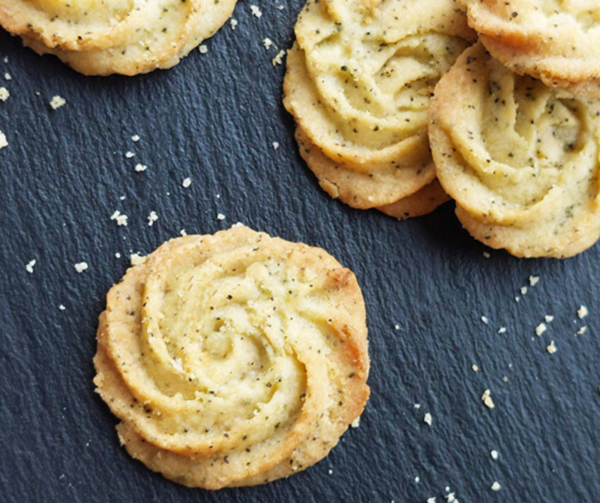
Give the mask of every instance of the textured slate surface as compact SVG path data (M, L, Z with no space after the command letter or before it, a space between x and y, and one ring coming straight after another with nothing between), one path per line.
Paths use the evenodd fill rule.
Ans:
M401 224L376 212L358 212L327 198L301 161L292 137L293 125L280 103L284 66L271 66L276 49L265 50L260 41L269 36L278 47L290 47L293 24L302 2L294 0L282 12L265 0L261 1L262 18L252 17L249 3L241 1L234 14L239 23L235 31L226 25L208 44L206 56L196 51L175 69L136 78L83 78L49 57L40 58L0 31L0 82L13 94L0 108L0 130L6 134L10 146L0 151L0 213L2 277L0 293L0 500L8 502L252 502L423 502L435 496L440 503L452 491L460 502L600 502L600 319L600 246L568 261L517 260L500 251L485 259L483 246L471 240L454 218L450 204L428 217ZM123 275L131 252L147 253L185 228L188 233L211 233L239 221L278 236L324 247L356 272L366 297L372 362L372 396L359 428L348 432L328 458L302 474L258 488L208 492L180 487L161 478L127 456L117 443L114 420L91 386L96 325L107 289ZM537 337L534 330L547 314L556 316L543 337ZM129 216L128 227L119 227L109 218L116 209ZM515 302L530 275L540 275L540 282ZM488 387L497 406L492 411L483 406L480 396ZM67 104L55 112L47 105L54 94L67 98ZM584 303L591 314L581 321L575 312ZM90 269L78 275L73 264L87 261ZM150 210L160 217L151 228L146 222ZM554 339L558 352L551 356L544 348ZM149 166L144 174L133 171L138 161ZM32 275L24 267L33 258L37 261ZM426 412L433 414L432 427L422 421ZM583 324L589 327L585 335L573 335ZM498 493L489 489L495 480L503 486ZM185 177L193 178L190 188L181 187ZM492 448L500 452L498 461L490 457Z

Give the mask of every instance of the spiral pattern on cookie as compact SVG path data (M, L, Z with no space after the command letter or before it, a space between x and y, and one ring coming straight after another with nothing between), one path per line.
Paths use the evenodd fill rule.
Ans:
M386 0L375 2L361 0L321 2L310 0L300 14L295 29L297 42L288 56L288 68L284 86L286 107L295 118L299 127L316 147L338 165L338 173L325 175L314 170L320 179L326 178L332 190L325 189L332 195L357 208L370 208L392 203L415 193L434 179L434 172L427 137L427 111L431 94L437 82L467 45L472 35L466 24L466 18L454 1Z
M472 234L491 246L506 248L518 256L570 256L592 245L600 235L600 100L580 98L563 91L549 88L533 78L513 73L495 60L479 44L464 53L450 72L439 83L431 108L430 137L439 180L448 194L457 201L459 218Z
M235 5L235 0L223 0L215 3L208 0L104 0L0 0L0 24L9 31L22 37L25 44L40 54L54 54L77 71L89 75L105 75L116 73L131 75L174 66L204 39L210 37L229 17Z
M111 289L98 331L99 348L96 360L98 392L122 421L119 434L132 455L169 478L191 486L212 488L263 482L289 474L313 464L327 454L350 423L361 413L368 395L368 361L363 299L353 274L321 250L268 237L245 228L237 228L210 236L191 236L170 241L128 272L122 283Z

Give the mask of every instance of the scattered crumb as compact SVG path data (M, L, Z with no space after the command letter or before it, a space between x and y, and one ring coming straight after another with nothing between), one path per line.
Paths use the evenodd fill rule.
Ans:
M586 326L582 326L575 335L582 335L586 333L588 327Z
M485 251L483 253L483 257L487 259L489 259L491 256L489 252Z
M284 10L285 7L283 6L285 5L281 5L281 4L276 7L280 10Z
M516 296L515 299L516 302L520 302L520 296Z
M66 100L62 97L58 95L56 95L51 99L50 104L51 108L55 110L65 105L66 104Z
M586 306L582 305L578 310L577 313L579 318L582 319L588 316L589 312L588 308Z
M416 476L414 480L415 480L415 483L419 483L420 481L420 477L418 476Z
M11 77L10 73L6 72L4 75L5 80L9 81L12 80L12 75Z
M492 459L497 460L499 456L499 453L495 450L493 450L490 452Z
M146 257L138 253L134 253L130 255L130 261L132 266L134 266L142 264L146 261Z
M539 336L546 332L547 328L547 327L544 323L540 323L535 329L536 335Z
M183 180L182 185L184 188L188 188L191 185L192 181L190 177L188 177Z
M472 369L474 372L478 372L479 370L479 369L478 365L474 364L472 365Z
M498 331L499 334L503 334L507 332L507 328L505 327L500 327Z
M526 286L522 286L524 287L521 287L520 291L522 295L526 295L528 291L528 287Z
M456 497L454 492L453 492L451 493L450 493L445 496L448 503L459 503Z
M148 216L148 226L152 226L154 222L156 222L158 219L159 218L155 211L151 211Z
M36 263L36 260L34 259L27 263L25 267L27 272L31 274L35 271L32 270Z
M265 49L268 50L272 45L273 47L273 43L271 39L267 37L263 39L262 43Z
M279 147L279 143L277 142L273 142L272 145L274 150L277 150Z
M283 59L285 55L285 50L281 49L278 54L274 57L272 61L272 65L274 66L282 64Z
M415 410L416 409L420 409L421 405L422 404L416 403L414 405Z
M554 341L551 341L549 345L548 345L546 349L549 354L552 354L556 353L557 349L556 345L555 345Z
M140 140L140 136L136 134L131 137L131 140L134 142L138 142Z
M485 316L481 316L481 321L486 324L489 324L489 319Z
M236 26L238 25L238 21L236 19L232 18L230 21L231 29L234 30L235 30Z
M202 54L206 54L208 51L208 47L204 44L203 44L199 46L199 52Z
M432 424L432 416L430 413L426 413L424 416L424 421L427 425L431 426Z
M117 252L116 251L115 256L117 259L120 258L121 258L121 253Z
M492 485L491 487L492 491L499 491L502 487L496 480Z
M129 151L125 153L125 157L128 159L130 159L134 157L136 155L133 152Z
M118 226L127 226L127 224L128 216L124 214L121 214L121 212L117 210L111 215L110 219L112 220L116 220Z
M0 149L2 149L8 146L8 145L7 139L5 135L1 130L0 132Z
M353 428L358 428L360 424L360 416L358 417L352 421L351 426Z
M67 309L66 308L62 303L60 306L59 304L59 310L63 311Z
M134 169L135 169L136 172L145 172L143 171L147 170L147 165L144 165L139 163L137 164L136 164Z
M81 263L76 263L74 266L77 273L81 273L86 270L88 269L88 264L85 262L79 262Z
M505 382L509 382L507 381L509 380L507 376L505 376L501 379Z
M4 102L8 101L7 100L10 96L10 92L4 87L0 87L0 101Z
M331 469L329 469L328 472L329 475L332 475L333 474L333 470Z
M182 236L187 236L187 233L185 229L181 229L180 234Z
M546 315L545 317L545 321L548 323L550 323L554 320L554 316L550 315Z
M226 218L224 214L220 213L217 215L217 219L221 221L225 219Z
M394 327L395 330L399 330L400 329L400 325L399 324L395 324Z
M540 278L539 276L530 276L529 279L530 286L534 286L539 282Z
M258 18L259 18L262 16L262 12L260 10L258 6L254 5L250 5L250 7L252 15Z
M244 227L244 224L242 222L238 222L234 224L230 227L233 228Z
M488 408L492 409L496 406L495 405L491 397L491 390L487 389L488 390L485 390L481 398L483 402Z
M431 497L427 499L427 503L436 503L436 499L435 497Z

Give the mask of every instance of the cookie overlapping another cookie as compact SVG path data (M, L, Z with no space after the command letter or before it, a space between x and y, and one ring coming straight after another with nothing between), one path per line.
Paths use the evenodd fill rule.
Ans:
M540 79L548 86L564 88L575 94L600 98L600 9L596 0L571 1L541 0L460 0L467 9L470 26L480 34L480 39L492 55L516 73L528 74Z
M481 43L467 50L437 86L431 105L430 139L438 177L445 190L457 203L457 215L466 229L477 239L494 248L504 248L514 255L522 257L570 257L592 246L600 238L600 100L578 97L565 91L550 88L534 78L515 74L491 57Z
M219 29L232 13L236 0L221 0L217 2L206 0L79 0L0 0L0 25L7 30L22 37L24 43L40 54L54 54L77 71L87 75L107 75L115 73L126 75L145 73L159 68L164 69L174 66L203 40L211 36Z
M452 0L387 0L374 2L363 0L319 2L310 0L301 12L295 28L298 43L289 51L284 86L284 104L298 124L297 138L315 155L303 155L308 165L315 173L323 189L352 207L364 209L388 206L410 197L403 205L420 209L414 213L423 213L425 206L410 202L421 199L413 196L434 182L435 173L427 137L427 120L429 99L435 85L474 36L467 26L465 15ZM446 199L436 194L437 205Z
M366 383L369 367L364 301L354 275L321 249L276 239L241 226L209 236L188 236L169 241L149 256L143 264L132 267L107 296L107 310L101 315L95 364L97 390L121 422L117 427L121 441L132 456L172 480L188 486L215 489L227 486L255 485L286 476L309 467L327 455L353 420L360 416L370 392Z

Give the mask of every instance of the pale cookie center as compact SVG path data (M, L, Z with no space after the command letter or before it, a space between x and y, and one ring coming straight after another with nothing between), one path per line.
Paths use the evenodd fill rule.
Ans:
M134 7L134 0L27 0L55 19L65 22L77 23L84 22L91 24L102 22L112 22L116 23L122 21Z

